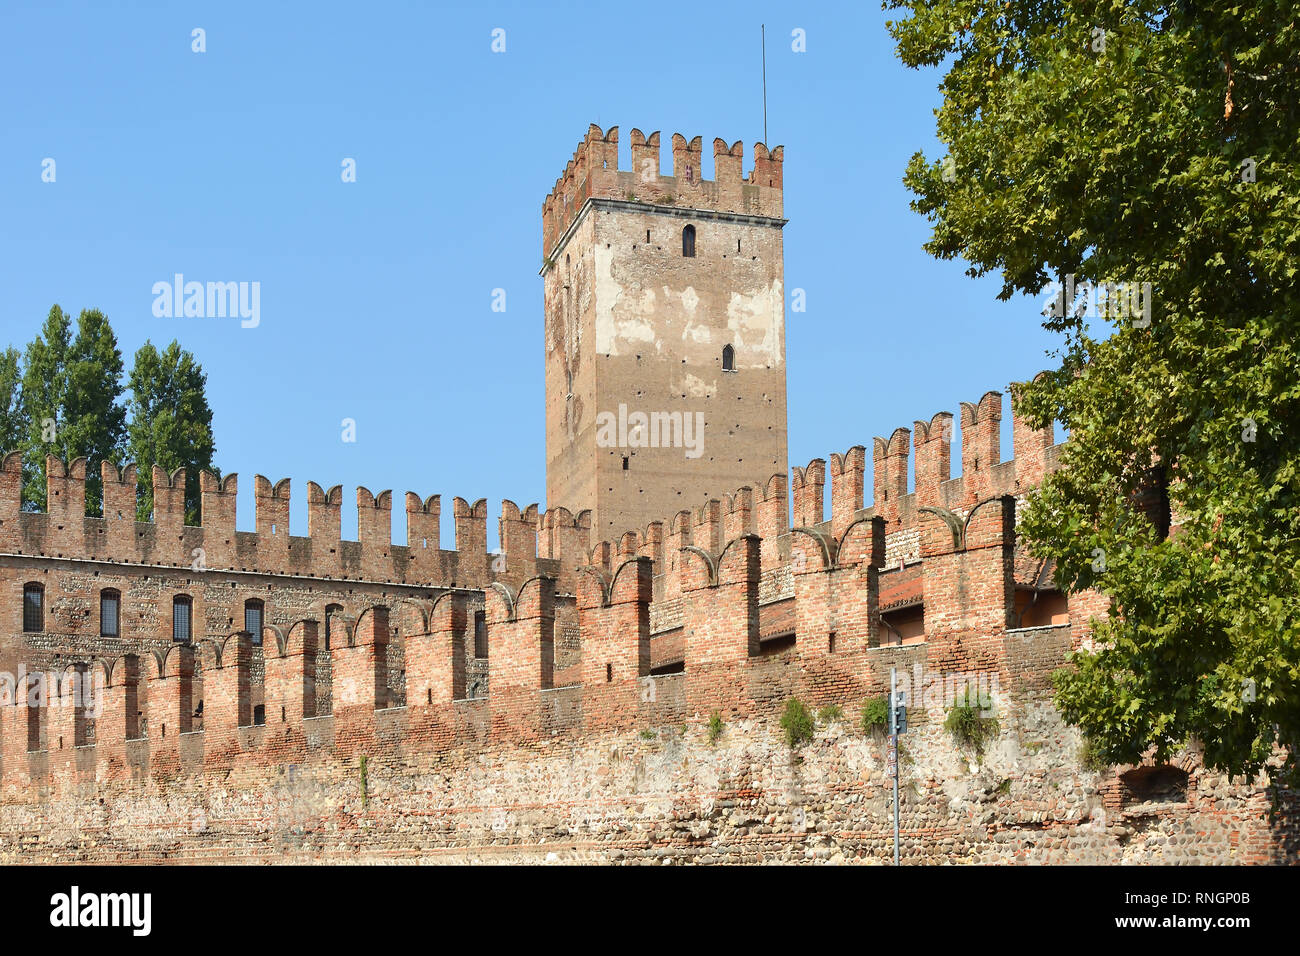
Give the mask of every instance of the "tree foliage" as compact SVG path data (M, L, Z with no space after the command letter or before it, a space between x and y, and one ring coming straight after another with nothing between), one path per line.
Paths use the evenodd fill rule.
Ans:
M24 498L31 506L46 507L46 455L55 455L67 462L82 456L87 458L86 506L90 511L98 511L102 497L100 462L119 458L125 437L126 413L121 401L123 360L107 318L99 310L83 310L78 317L75 336L68 317L58 305L52 307L41 333L27 346L22 383L22 400L28 435L24 448L25 472Z
M22 403L21 384L21 364L19 351L11 346L0 352L0 455L20 449L28 431Z
M174 340L161 352L148 340L136 353L129 381L130 399L129 454L138 467L138 520L150 520L153 509L152 465L156 464L169 473L180 467L187 468L185 494L187 523L198 524L200 513L199 473L202 468L219 474L213 465L215 447L211 412L205 393L206 375L191 353L184 350Z
M1031 497L1019 530L1037 554L1055 556L1059 584L1072 591L1095 588L1111 598L1111 615L1094 632L1096 646L1058 675L1058 703L1108 763L1132 762L1153 748L1159 760L1192 739L1202 742L1206 765L1234 772L1257 772L1280 742L1293 775L1300 741L1300 500L1300 372L1297 267L1300 262L1300 28L1294 3L1267 0L1254 3L886 0L884 7L907 15L889 24L902 63L943 70L936 130L948 156L913 156L905 175L915 208L934 224L926 249L938 258L967 260L971 276L1001 273L1000 298L1041 294L1048 281L1152 283L1150 321L1061 309L1043 324L1061 336L1056 368L1016 391L1017 409L1039 427L1056 418L1071 432L1059 469ZM1175 518L1175 533L1163 539L1133 502L1152 475L1164 474Z

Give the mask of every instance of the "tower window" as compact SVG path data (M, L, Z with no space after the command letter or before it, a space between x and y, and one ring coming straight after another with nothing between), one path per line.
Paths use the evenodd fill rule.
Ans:
M120 593L112 589L101 590L100 605L100 615L101 621L100 634L104 637L119 637L120 599Z
M191 598L186 595L179 595L173 598L173 640L177 642L188 642L191 638L191 613L192 607Z
M262 641L262 634L264 607L262 600L251 599L245 602L244 611L244 630L251 634L251 642L255 645L260 645Z
M485 614L483 610L476 610L474 614L474 657L479 658L487 658L489 650Z
M23 595L23 631L29 633L35 633L44 631L43 608L44 587L38 583L29 583L24 586Z
M735 371L735 362L734 349L732 345L728 344L722 349L722 367L723 371Z
M622 456L622 470L626 471L629 470L629 456Z
M684 227L682 234L682 253L684 257L695 257L695 245L696 231L694 225L688 225Z

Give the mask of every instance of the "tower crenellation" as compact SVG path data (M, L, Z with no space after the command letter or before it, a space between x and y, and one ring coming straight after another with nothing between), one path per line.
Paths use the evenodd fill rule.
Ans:
M713 141L714 178L702 178L702 137L687 138L678 132L671 137L672 175L661 169L661 134L657 131L646 136L638 128L629 131L631 169L618 168L619 127L603 131L593 123L543 203L543 255L550 260L560 239L575 220L588 198L661 205L670 200L673 205L717 212L781 218L783 211L782 188L783 146L771 150L762 142L754 142L752 164L748 176L743 175L743 143L738 140L730 146L719 137Z

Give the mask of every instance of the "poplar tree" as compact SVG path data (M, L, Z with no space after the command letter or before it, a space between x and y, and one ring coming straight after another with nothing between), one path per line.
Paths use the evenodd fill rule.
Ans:
M884 8L905 15L888 25L904 65L940 68L939 155L914 154L905 172L913 207L933 223L926 250L940 259L964 259L970 275L1000 274L1000 299L1029 294L1037 314L1048 282L1151 284L1150 315L1069 307L1048 310L1045 326L1060 336L1053 369L1012 396L1018 410L1039 428L1058 419L1071 433L1058 469L1031 495L1018 530L1037 555L1055 557L1058 583L1069 592L1096 588L1112 601L1109 618L1094 629L1095 646L1078 653L1056 677L1058 706L1107 763L1133 763L1150 751L1161 761L1189 742L1199 742L1206 766L1238 774L1259 772L1279 744L1289 748L1285 770L1295 780L1300 729L1300 292L1300 27L1294 2L1263 0L1249 4L1050 0L885 0ZM1168 537L1141 512L1153 492L1167 494L1178 521Z
M66 462L81 456L87 457L86 505L89 513L99 512L102 499L101 461L119 459L125 437L125 410L121 402L123 363L109 320L98 310L83 310L78 317L75 336L71 334L71 322L58 304L52 307L41 333L27 346L22 381L22 407L28 429L24 458L24 496L27 507L46 507L46 455L56 455Z
M220 474L213 464L215 448L211 411L206 396L206 375L191 353L182 349L175 339L161 352L148 341L136 352L129 380L130 396L129 454L138 467L138 497L137 518L150 521L153 509L152 465L156 464L169 473L180 467L186 467L186 523L196 525L200 522L200 497L199 472L204 469Z
M0 352L0 456L22 449L28 431L22 403L20 355L15 348L9 347Z

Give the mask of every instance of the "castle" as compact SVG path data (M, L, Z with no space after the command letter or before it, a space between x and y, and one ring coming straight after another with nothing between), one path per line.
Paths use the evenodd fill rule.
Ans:
M13 861L410 860L886 861L890 854L889 790L881 737L857 723L861 703L884 694L893 669L911 683L901 818L905 862L1278 862L1297 856L1293 796L1267 783L1208 774L1191 748L1170 765L1092 768L1051 702L1050 672L1089 640L1089 620L1107 612L1102 594L1058 592L1047 563L1016 545L1017 505L1059 460L1052 433L1012 417L1013 457L1001 460L1002 393L961 404L960 477L952 478L953 415L943 411L873 442L872 500L866 502L864 445L786 471L781 149L755 144L752 170L742 177L742 147L714 140L715 179L700 177L700 140L673 136L673 176L659 175L659 135L631 131L633 171L617 169L617 131L591 127L543 208L548 510L500 503L500 555L486 551L488 502L453 499L454 549L442 547L440 497L406 492L407 540L391 540L392 492L357 488L358 540L340 538L341 488L307 483L307 534L290 533L290 481L254 478L255 531L235 530L238 476L201 475L201 524L185 525L184 474L154 469L154 521L135 521L136 468L104 463L102 515L85 515L85 461L48 460L47 512L22 509L20 456L0 459L0 670L10 675L0 715L0 859ZM958 684L991 688L996 737L977 752L953 740L942 720ZM792 696L820 711L816 736L796 754L782 741L776 715Z

